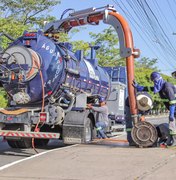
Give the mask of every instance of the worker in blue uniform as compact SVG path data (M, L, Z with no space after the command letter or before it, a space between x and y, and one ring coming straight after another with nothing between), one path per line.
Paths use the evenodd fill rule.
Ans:
M158 125L157 124L156 128L158 135L158 145L161 147L173 146L175 145L175 141L173 137L170 133L169 129L168 125L169 127L168 123L163 123Z
M149 88L155 93L159 93L160 98L164 100L163 102L165 106L169 111L169 126L170 134L174 135L175 134L176 134L175 114L176 100L176 88L172 83L166 82L158 72L152 72L150 77L152 82L154 83L154 86ZM134 84L135 88L136 86L137 91L148 91L148 87L140 86L139 84L135 83Z
M95 126L96 126L97 133L97 137L100 138L106 139L104 138L106 138L105 129L108 125L109 124L108 113L108 108L106 104L105 98L103 97L99 97L99 106L97 107L98 106L93 106L90 104L87 105L88 108L93 110L93 111L97 112L96 122Z

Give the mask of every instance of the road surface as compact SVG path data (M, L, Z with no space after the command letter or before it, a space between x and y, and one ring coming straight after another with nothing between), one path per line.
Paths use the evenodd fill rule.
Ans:
M9 162L18 162L4 165L0 167L0 180L35 180L39 179L46 180L101 180L144 180L171 180L176 178L176 173L175 169L176 165L176 147L164 149L156 147L154 148L143 148L129 147L127 142L121 140L125 140L125 133L116 138L119 141L108 141L104 140L86 145L78 145L61 148L55 148L51 150L41 150L41 154L34 155L33 148L26 151L22 150L19 152L12 151L17 155L6 153L13 150L11 149L2 150L0 155L1 161L3 157ZM18 153L22 154L20 157Z
M5 165L16 161L21 160L25 158L30 157L36 154L36 153L33 148L25 149L17 149L9 147L9 146L6 141L4 141L1 137L0 139L0 167L1 167ZM52 149L59 148L63 147L63 143L61 141L55 140L51 140L48 144L48 146L41 148L36 148L37 152L41 153Z

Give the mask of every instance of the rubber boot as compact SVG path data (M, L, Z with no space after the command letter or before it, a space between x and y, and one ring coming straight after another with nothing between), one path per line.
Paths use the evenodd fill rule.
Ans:
M176 135L176 130L175 119L174 121L170 121L169 124L169 128L171 136L172 135Z
M176 135L173 135L172 138L172 145L170 146L176 146Z

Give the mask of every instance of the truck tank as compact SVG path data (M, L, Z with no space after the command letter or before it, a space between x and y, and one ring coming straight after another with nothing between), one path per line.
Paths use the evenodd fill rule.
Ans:
M23 35L12 43L10 45L4 52L0 61L0 80L2 85L10 97L10 104L13 106L35 106L40 103L41 103L43 98L47 101L56 102L62 104L70 102L78 93L85 93L89 96L99 95L107 98L110 90L110 82L108 74L99 66L94 64L91 60L87 60L79 57L71 51L71 44L67 43L60 43L50 37L45 36L42 31L34 32L29 32L25 31Z
M120 52L120 56L126 59L127 75L127 81L129 97L130 111L130 120L134 125L131 132L137 145L146 147L151 146L157 141L157 133L156 128L149 123L140 121L143 119L139 115L136 97L136 93L133 85L134 77L134 58L140 57L140 51L134 48L132 33L128 24L124 18L117 12L113 6L107 5L108 6L97 8L90 8L73 12L67 18L63 18L46 24L44 28L44 35L41 31L35 32L24 32L23 36L15 40L5 33L0 33L0 36L4 35L9 39L13 41L7 49L0 54L0 83L4 88L9 96L9 108L0 109L0 136L4 136L8 141L9 145L16 148L28 147L31 145L31 139L43 140L37 142L47 143L47 140L54 138L56 139L60 138L64 140L64 143L89 143L95 136L95 127L96 113L86 108L86 103L98 103L98 96L109 97L110 87L110 81L107 73L102 68L97 65L96 59L87 60L79 53L72 53L71 46L67 43L59 43L55 38L56 34L62 32L68 33L73 28L77 26L88 25L98 25L100 21L114 27L119 37ZM146 99L142 97L140 101L142 105L148 105ZM149 141L146 142L146 136ZM140 137L138 137L139 133L140 130ZM34 146L34 141L32 143Z

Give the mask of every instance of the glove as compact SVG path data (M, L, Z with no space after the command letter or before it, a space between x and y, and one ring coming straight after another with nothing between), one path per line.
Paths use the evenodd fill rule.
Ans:
M139 85L137 82L133 81L133 86L136 88L137 92L142 92L144 90L144 86Z
M169 121L174 121L175 120L174 116L175 110L175 103L174 105L170 105L169 108L170 113L169 114Z

